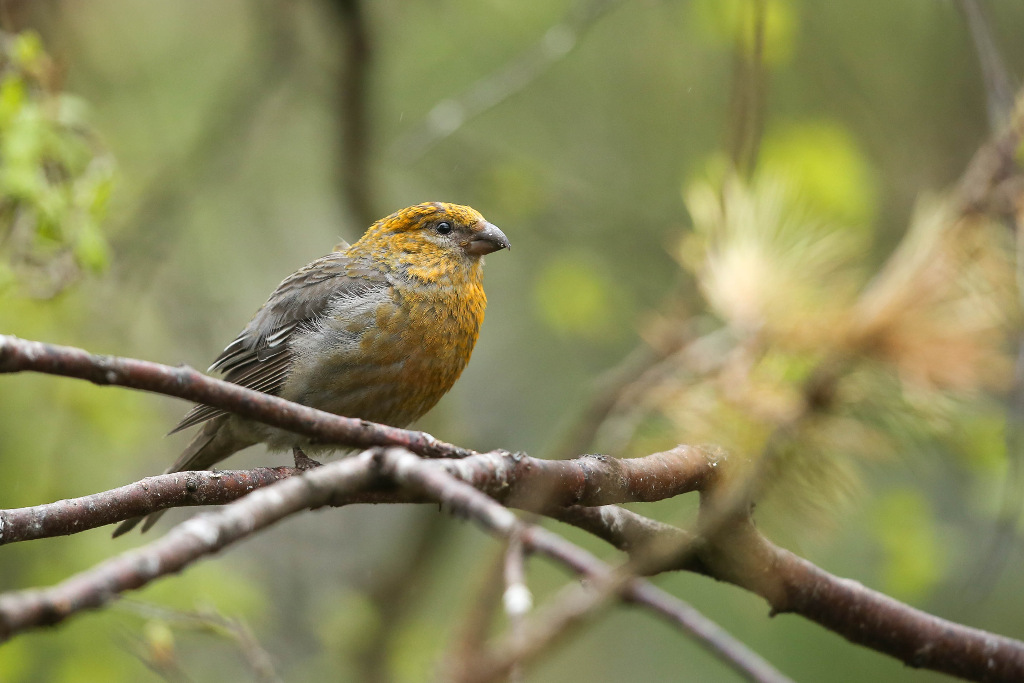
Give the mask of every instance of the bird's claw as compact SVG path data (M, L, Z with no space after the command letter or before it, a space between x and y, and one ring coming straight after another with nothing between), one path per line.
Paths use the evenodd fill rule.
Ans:
M293 447L293 455L295 467L300 470L304 471L316 468L321 466L321 463L308 457L299 447Z

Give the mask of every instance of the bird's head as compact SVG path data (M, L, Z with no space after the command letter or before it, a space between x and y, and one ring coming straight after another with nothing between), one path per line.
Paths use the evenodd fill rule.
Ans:
M379 220L371 226L360 240L349 249L350 254L366 253L376 259L392 259L406 266L422 267L464 264L476 265L487 254L510 247L509 241L501 230L485 220L481 214L468 206L439 202L429 202L408 207Z

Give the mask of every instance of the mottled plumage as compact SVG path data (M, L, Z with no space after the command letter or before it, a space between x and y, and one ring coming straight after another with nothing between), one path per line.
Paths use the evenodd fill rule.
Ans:
M222 372L225 380L333 413L403 427L427 412L451 388L468 362L483 320L486 300L482 284L482 255L510 246L503 233L470 207L444 203L427 203L406 208L374 223L360 240L316 260L284 280L238 336L214 362L209 370ZM202 428L167 472L206 469L237 451L262 441L273 449L316 447L303 437L200 405L187 414L174 431L202 424ZM133 528L139 519L122 523L115 535ZM156 519L152 514L144 529Z

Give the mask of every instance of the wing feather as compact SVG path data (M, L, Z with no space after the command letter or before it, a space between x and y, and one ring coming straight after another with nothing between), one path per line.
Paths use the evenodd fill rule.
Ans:
M209 371L220 371L226 381L276 396L287 379L293 360L290 343L297 331L314 325L326 314L337 297L362 297L388 286L388 280L383 274L364 263L353 260L341 252L334 252L311 263L283 281L235 340L231 342L210 366ZM170 433L174 433L224 414L223 410L204 405L196 405Z

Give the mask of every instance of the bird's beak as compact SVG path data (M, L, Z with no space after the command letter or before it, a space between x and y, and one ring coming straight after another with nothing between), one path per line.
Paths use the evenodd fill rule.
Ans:
M474 227L473 233L469 241L463 246L466 252L473 255L485 255L503 249L511 248L507 238L499 228L485 221L480 221Z

